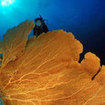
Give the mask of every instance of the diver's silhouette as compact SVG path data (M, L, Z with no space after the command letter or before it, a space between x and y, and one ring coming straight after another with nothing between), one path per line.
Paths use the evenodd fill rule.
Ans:
M45 23L42 17L40 15L40 18L36 18L35 21L35 26L33 30L34 35L37 37L42 33L44 32L47 33L48 31L47 25Z
M3 58L2 54L1 56L0 54L0 66L1 66Z

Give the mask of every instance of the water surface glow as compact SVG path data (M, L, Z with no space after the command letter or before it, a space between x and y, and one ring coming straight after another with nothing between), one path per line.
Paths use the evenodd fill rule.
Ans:
M15 0L1 0L1 6L9 6L14 3Z

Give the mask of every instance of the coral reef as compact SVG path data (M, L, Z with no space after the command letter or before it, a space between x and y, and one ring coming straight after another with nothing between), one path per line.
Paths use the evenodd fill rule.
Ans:
M0 53L3 53L3 59L2 64L0 68L0 91L1 97L4 101L5 105L104 105L105 103L105 84L104 86L105 78L105 66L100 67L100 60L96 55L91 53L92 52L87 53L81 63L79 63L80 55L83 51L83 47L81 43L76 39L72 33L68 33L63 31L64 30L58 30L46 33L42 33L38 38L34 37L34 36L28 40L28 35L32 30L35 24L31 21L27 21L14 28L9 30L5 35L4 37L4 41L0 44Z

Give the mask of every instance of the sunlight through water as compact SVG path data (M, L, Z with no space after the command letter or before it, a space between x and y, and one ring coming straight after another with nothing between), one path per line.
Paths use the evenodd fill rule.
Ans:
M4 6L8 6L14 3L15 0L1 0L1 5Z

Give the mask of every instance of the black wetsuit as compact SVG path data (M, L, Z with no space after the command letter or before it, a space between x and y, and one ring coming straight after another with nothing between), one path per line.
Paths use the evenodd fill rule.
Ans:
M38 37L41 33L45 32L46 34L48 31L48 29L45 23L43 22L41 26L40 27L36 26L34 27L33 32L36 37Z

